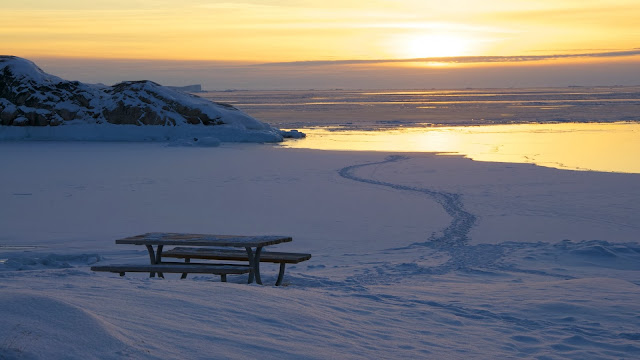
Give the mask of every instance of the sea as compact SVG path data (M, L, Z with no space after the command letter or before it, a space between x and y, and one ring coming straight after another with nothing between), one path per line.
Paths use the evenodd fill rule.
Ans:
M497 89L455 89L321 90L232 90L204 92L197 94L213 101L230 104L260 120L282 129L297 129L308 134L306 139L285 142L283 147L326 150L378 151L389 152L430 152L464 156L480 161L527 163L569 170L640 173L640 86L612 86L606 87L523 88Z

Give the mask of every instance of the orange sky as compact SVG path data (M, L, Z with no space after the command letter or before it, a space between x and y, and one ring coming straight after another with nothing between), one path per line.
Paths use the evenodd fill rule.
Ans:
M198 60L244 60L261 62L315 60L408 58L440 56L498 55L533 55L601 50L626 50L639 47L640 31L640 4L635 0L549 0L527 1L497 0L482 1L468 0L431 1L419 0L326 0L321 2L303 0L185 1L101 0L88 2L64 0L52 1L21 0L0 5L3 17L0 27L4 52L21 56L71 56L75 57Z
M181 1L115 0L76 1L22 0L1 4L0 41L3 53L36 59L68 58L85 59L135 59L189 61L242 61L255 64L312 61L317 65L338 66L328 61L357 61L442 57L449 58L436 64L432 61L390 63L379 66L408 67L467 67L485 63L493 64L512 63L524 56L539 62L559 62L558 56L591 54L585 57L571 57L561 61L574 63L636 61L640 53L640 24L640 3L636 0L547 0L525 1L501 0L456 0L442 1L420 0L269 0L219 1L185 0ZM465 57L464 66L458 64L461 57Z

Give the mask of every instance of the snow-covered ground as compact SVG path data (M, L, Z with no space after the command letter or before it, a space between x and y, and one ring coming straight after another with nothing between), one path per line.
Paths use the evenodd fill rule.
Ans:
M461 157L412 154L316 151L255 144L224 144L215 148L167 146L159 143L0 142L0 359L110 359L131 358L254 359L350 359L417 358L486 359L499 358L574 359L634 359L640 351L640 175L559 170L524 164L476 162ZM288 267L284 287L247 285L245 276L230 277L229 284L210 276L150 278L143 274L116 275L89 271L91 263L148 262L144 248L114 244L114 239L150 231L291 235L295 241L275 247L284 251L311 252L312 260ZM263 281L275 281L276 266L263 265Z

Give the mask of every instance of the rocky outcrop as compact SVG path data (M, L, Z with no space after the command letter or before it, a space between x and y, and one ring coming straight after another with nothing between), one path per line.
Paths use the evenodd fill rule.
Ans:
M179 120L170 114L179 114L187 124L219 125L224 124L221 115L211 116L196 107L192 107L182 103L170 94L172 90L150 81L127 81L115 85L103 91L110 96L112 105L103 109L102 114L107 122L116 124L155 125L177 125ZM240 112L231 106L224 106L228 110ZM216 106L223 106L219 104L211 103Z
M213 126L225 124L244 127L251 130L269 130L269 126L247 115L230 105L215 103L205 99L168 88L151 81L127 81L111 86L85 84L77 81L68 81L46 73L29 60L11 56L0 56L0 124L11 126L56 126L71 123L149 125L174 126L187 125L198 125Z

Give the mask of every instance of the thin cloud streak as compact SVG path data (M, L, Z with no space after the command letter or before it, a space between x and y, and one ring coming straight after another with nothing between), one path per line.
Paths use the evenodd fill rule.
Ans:
M542 55L502 56L469 56L447 57L412 58L406 59L383 59L361 60L315 60L307 61L279 62L256 64L259 66L315 66L338 65L376 64L389 63L414 63L418 62L429 63L455 63L459 64L478 63L514 63L536 61L561 59L576 58L611 58L633 56L640 55L640 47L632 50L589 53L560 54Z

